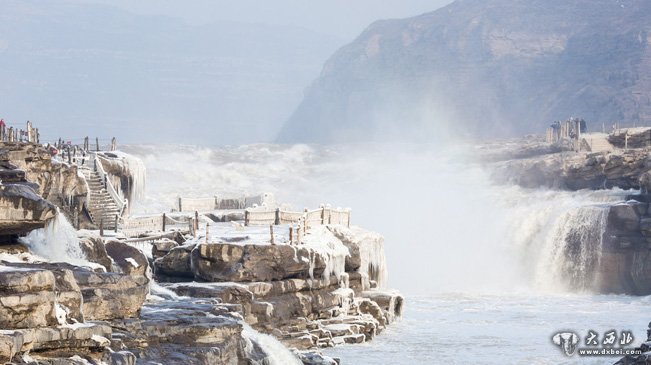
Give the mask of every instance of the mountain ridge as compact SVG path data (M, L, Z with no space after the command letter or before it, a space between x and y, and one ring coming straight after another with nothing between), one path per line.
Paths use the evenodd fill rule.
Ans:
M396 136L428 140L451 136L480 137L542 132L549 123L572 116L580 116L591 122L592 127L617 121L638 125L651 123L651 59L649 30L651 22L651 3L643 0L592 0L552 1L459 0L438 10L410 18L375 22L351 43L339 49L325 64L320 76L308 89L302 102L285 125L278 138L282 142L331 142L372 138L392 139Z

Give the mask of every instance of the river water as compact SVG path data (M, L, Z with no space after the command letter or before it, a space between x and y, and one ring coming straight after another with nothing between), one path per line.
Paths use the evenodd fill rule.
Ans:
M341 358L343 364L517 364L527 365L538 364L612 364L621 357L566 357L557 346L552 343L552 335L561 330L571 330L581 337L581 348L589 330L597 331L601 342L606 332L616 330L619 336L622 331L632 331L635 345L646 339L646 325L651 318L649 308L651 297L639 297L604 295L568 295L509 294L497 295L440 294L425 297L421 296L407 297L405 317L372 341L362 345L347 345L325 351L328 355Z
M608 204L622 200L632 192L618 190L569 192L498 185L492 183L490 167L473 162L472 148L371 144L347 146L259 145L207 148L189 146L161 147L149 146L127 147L126 151L142 157L147 169L147 188L144 200L132 208L135 212L159 212L173 208L178 197L240 196L272 192L279 202L291 203L294 208L315 207L322 203L352 208L353 223L384 234L389 277L388 286L402 291L407 296L404 318L370 343L327 350L328 354L341 358L343 364L611 364L617 358L588 358L566 357L551 339L556 332L564 330L575 332L583 339L591 329L601 335L611 330L632 332L638 345L646 336L646 324L650 321L649 298L590 294L590 289Z

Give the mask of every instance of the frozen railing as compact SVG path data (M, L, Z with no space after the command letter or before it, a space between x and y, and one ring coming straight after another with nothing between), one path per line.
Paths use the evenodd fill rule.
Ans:
M197 198L188 198L178 197L178 210L181 212L186 212L199 211L203 212L215 210L217 205L217 197Z
M164 232L175 230L185 230L190 225L194 225L193 219L179 220L169 217L164 213L162 214L152 215L132 217L122 219L117 229L122 232L128 237L137 237L143 234L149 233ZM193 226L188 229L192 231Z
M111 151L115 151L118 149L117 140L115 137L108 139L101 139L97 137L91 143L91 139L89 137L85 137L80 139L64 139L60 138L54 142L54 146L58 149L62 150L66 149L89 152Z
M104 185L108 193L117 206L119 212L119 216L123 216L123 215L128 207L128 199L122 199L114 187L110 180L109 175L105 171L97 154L94 154L94 166L95 170L98 174Z
M164 214L162 215L147 216L141 217L125 218L119 226L119 229L123 231L136 231L139 233L154 232L163 231L165 219Z
M205 212L216 210L243 209L258 206L266 206L271 208L276 206L274 195L271 193L261 193L263 194L252 196L230 197L223 198L218 196L206 197L178 197L178 211L181 212L195 212L194 211Z
M280 209L273 210L249 209L245 209L245 226L259 226L290 225L289 232L289 237L290 243L300 242L304 233L310 229L320 225L342 225L350 227L351 217L351 210L339 208L335 209L324 206L314 210L306 209L302 212L285 211Z

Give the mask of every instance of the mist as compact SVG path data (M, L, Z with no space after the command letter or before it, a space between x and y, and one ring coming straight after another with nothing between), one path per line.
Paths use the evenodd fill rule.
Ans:
M566 288L561 280L563 273L550 274L560 258L545 256L547 252L557 252L559 225L568 218L562 213L584 205L609 199L610 192L557 192L496 185L490 180L490 172L474 160L476 153L473 146L458 144L370 143L325 146L309 145L247 145L229 148L204 148L189 146L175 146L161 152L154 146L128 146L127 151L143 158L147 169L148 181L146 199L133 208L132 213L161 212L175 207L177 197L237 197L271 191L279 203L289 203L293 209L314 208L322 204L352 209L352 224L380 232L384 236L390 287L396 287L407 294L429 294L442 292L487 293L546 291L563 292Z

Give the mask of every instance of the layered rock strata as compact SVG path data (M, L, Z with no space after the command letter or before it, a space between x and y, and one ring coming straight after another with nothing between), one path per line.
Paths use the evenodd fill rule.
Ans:
M176 246L168 240L153 243L154 271L158 279L176 282L163 285L181 296L216 299L222 303L238 303L237 310L245 320L256 328L273 335L289 346L303 350L327 347L345 343L358 343L371 340L402 313L403 299L399 294L377 289L378 282L383 282L385 274L383 240L380 235L356 227L325 226L315 228L299 246L253 242L188 243Z

